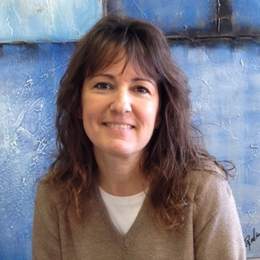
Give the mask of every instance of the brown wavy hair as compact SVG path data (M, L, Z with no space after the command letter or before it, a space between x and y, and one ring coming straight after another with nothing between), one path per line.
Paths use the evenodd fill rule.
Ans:
M100 20L77 44L67 69L61 81L57 97L57 115L56 119L57 139L57 154L45 179L47 182L57 185L69 195L67 208L73 208L81 216L86 213L82 206L82 201L90 198L96 177L97 167L91 143L83 128L82 120L79 116L81 107L81 94L84 78L92 76L96 72L105 68L115 62L120 52L124 51L128 62L131 62L144 73L155 79L158 85L160 102L159 114L160 120L159 127L154 132L140 163L142 171L150 182L149 196L155 219L163 226L168 229L183 223L183 212L188 204L187 191L185 177L191 170L203 168L203 160L214 160L203 147L200 141L197 129L193 126L191 118L191 104L189 96L190 91L186 78L173 60L167 40L161 30L147 22L113 15L108 15Z

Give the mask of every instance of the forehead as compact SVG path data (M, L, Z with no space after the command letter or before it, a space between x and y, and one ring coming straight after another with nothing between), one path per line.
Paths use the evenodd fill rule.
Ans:
M148 74L147 69L142 69L149 66L149 64L141 65L139 60L137 58L133 57L128 57L125 52L120 52L117 56L113 61L108 63L108 62L104 60L104 61L100 63L104 65L99 68L97 68L97 70L94 74L102 73L106 72L110 72L115 74L120 75L124 74L126 70L131 73L141 77L151 78L152 80L156 81L154 77L149 73Z

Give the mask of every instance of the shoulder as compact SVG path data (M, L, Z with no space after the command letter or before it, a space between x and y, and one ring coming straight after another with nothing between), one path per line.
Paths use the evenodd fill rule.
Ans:
M197 220L200 222L206 222L215 216L219 215L220 212L224 212L228 208L233 208L234 200L230 187L225 174L218 166L212 164L207 166L204 170L194 171L189 173L186 180L187 180L188 189L187 192L187 197L193 209L193 215L194 221Z
M244 251L244 243L235 201L230 188L225 174L220 167L214 165L210 165L203 170L190 172L187 177L188 187L187 195L190 202L188 213L192 224L192 229L194 233L194 238L196 251L196 255L201 259L229 259L243 259Z
M192 215L195 231L196 234L200 233L203 229L211 220L219 218L227 208L233 208L232 204L234 203L232 192L226 179L225 175L220 168L214 165L209 165L203 170L199 170L190 172L186 178L188 187L187 194L187 198L190 204L190 211L189 211Z
M198 201L201 199L207 199L213 198L217 201L222 202L226 199L232 196L232 192L229 186L225 173L217 165L211 164L206 165L204 169L200 170L192 171L187 175L186 180L188 186L188 190L187 192L188 196L191 200Z
M207 167L203 170L195 171L189 173L187 177L188 190L187 191L187 197L190 204L190 214L192 214L193 222L195 226L194 228L196 234L199 234L208 223L212 223L221 222L230 223L231 219L237 219L237 215L235 201L233 196L225 174L220 167L213 164ZM227 220L227 215L229 220Z
M44 180L39 183L36 194L35 201L35 208L39 208L37 209L41 211L41 209L51 208L51 209L63 207L66 203L66 199L67 197L65 193L66 192L61 192L61 190L58 186L50 184L50 183L44 181Z
M72 201L71 203L72 191L68 190L63 186L56 184L51 184L43 179L38 185L36 194L35 199L35 211L39 212L39 213L44 215L48 214L61 215L70 213L70 217L76 217L77 213L74 206ZM94 184L89 193L85 190L82 193L81 197L78 198L78 202L80 202L80 206L83 211L89 212L92 205L96 204L98 194L96 186Z

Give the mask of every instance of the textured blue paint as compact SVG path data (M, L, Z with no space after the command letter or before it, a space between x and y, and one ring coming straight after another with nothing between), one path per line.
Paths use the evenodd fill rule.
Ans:
M55 110L55 96L60 78L64 71L70 56L74 48L74 43L66 44L4 45L1 51L0 70L0 106L3 115L0 122L0 166L1 170L0 175L0 259L12 259L17 260L30 259L31 241L31 229L33 217L33 200L35 192L34 185L37 178L45 174L51 161L49 157L54 150L55 136L53 122ZM178 63L184 70L188 76L192 90L193 116L195 122L205 135L206 144L211 153L216 155L218 159L232 159L238 168L238 178L230 183L236 199L245 237L252 233L253 227L260 231L260 207L259 176L260 162L259 158L260 122L260 105L256 100L260 100L259 85L260 67L258 63L260 52L260 45L249 42L240 48L231 48L226 44L221 44L214 47L208 47L202 44L197 48L186 45L172 45L172 51ZM248 256L260 256L259 245L260 239L251 246Z
M68 1L58 0L28 0L22 1L2 0L0 3L0 42L4 42L23 41L28 42L57 41L71 41L79 39L102 15L102 1L92 0L72 0Z
M55 109L55 96L60 78L64 71L70 56L74 48L74 44L45 44L28 45L0 45L0 110L2 114L0 122L0 254L0 260L31 260L31 232L36 179L45 174L51 161L49 157L55 149L54 117ZM236 200L244 235L252 235L253 227L260 234L260 160L259 156L260 142L260 44L248 41L232 47L228 44L222 43L208 47L202 43L197 48L184 44L176 44L172 46L172 52L188 76L192 90L193 116L194 121L204 134L207 147L218 159L230 159L237 165L238 177L230 183ZM25 41L71 41L80 37L102 14L102 0L74 0L70 1L52 0L27 0L23 1L1 0L0 5L0 42ZM198 31L204 33L215 27L216 0L177 0L173 1L169 0L114 0L109 2L108 11L115 11L121 10L124 14L150 21L161 27L168 34L174 34ZM244 31L249 34L259 32L260 24L260 2L256 0L231 0L233 13L233 32ZM260 257L260 237L247 252L247 257Z
M31 231L33 216L34 198L35 190L34 186L37 178L45 174L51 161L49 157L54 150L55 136L54 126L55 96L58 88L59 80L65 69L69 58L74 48L74 44L47 44L43 45L3 45L1 50L0 69L0 108L2 116L0 122L0 209L0 260L16 260L31 259Z
M259 20L260 14L260 1L258 0L249 0L251 1L245 0L232 0L232 7L234 15L233 18L234 27L237 29L245 27L248 29L249 27L251 31L260 31L260 18Z
M113 1L109 1L108 12L117 12L119 11L125 15L147 20L159 26L164 30L166 34L176 34L188 30L188 31L196 29L197 30L207 30L214 25L215 11L215 1L211 0L193 0L192 2L189 0L174 0L176 1L168 0L117 0Z
M194 115L194 121L205 135L205 142L208 150L220 160L228 159L233 161L237 168L238 175L236 179L230 182L236 201L243 229L244 236L252 234L254 227L260 234L260 156L259 152L260 146L260 67L259 63L260 57L260 45L252 42L246 42L237 47L233 48L228 44L223 43L212 47L206 47L202 43L200 47L193 48L187 45L177 45L172 46L172 52L175 56L179 64L184 70L188 76L192 92L192 99ZM247 251L247 257L260 257L260 238Z

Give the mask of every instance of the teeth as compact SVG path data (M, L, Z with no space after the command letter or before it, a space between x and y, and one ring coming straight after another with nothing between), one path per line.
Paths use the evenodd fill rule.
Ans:
M133 127L130 125L123 125L107 123L106 125L109 127L111 127L121 129L130 129Z

